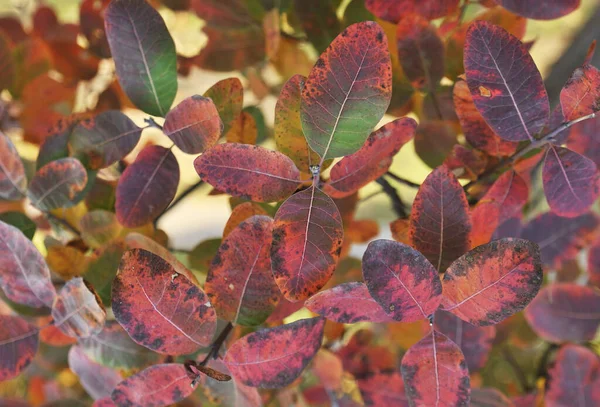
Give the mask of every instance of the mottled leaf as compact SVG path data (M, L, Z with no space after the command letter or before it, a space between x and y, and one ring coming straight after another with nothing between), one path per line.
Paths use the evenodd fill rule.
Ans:
M459 347L443 334L432 329L430 333L408 350L402 359L401 370L407 396L411 405L429 406L440 405L468 407L470 397L470 385L469 374L464 357Z
M43 258L31 241L26 238L20 230L3 222L0 222L0 286L7 298L14 302L32 307L52 306L56 292L50 278L50 272Z
M223 238L226 238L239 224L248 219L256 215L269 215L264 208L258 204L253 202L245 202L241 204L234 207L230 216L225 226L223 233Z
M144 148L137 157L134 163L128 166L119 180L116 191L116 217L123 226L131 228L142 226L154 220L169 204L175 195L179 181L180 174L178 162L171 150L160 146L151 145Z
M215 84L204 93L204 96L212 100L218 112L223 124L222 134L227 134L234 122L239 116L242 110L243 104L243 86L238 78L228 78L220 81Z
M91 247L102 247L120 236L123 228L118 222L115 214L105 210L94 210L87 213L80 219L79 228L83 240Z
M324 192L335 198L342 198L350 195L369 183L383 175L389 168L395 155L400 149L405 144L414 136L417 124L412 118L401 118L385 125L370 135L363 147L355 153L342 159L331 168L330 179L324 186Z
M317 52L320 53L324 51L334 39L341 30L340 23L336 14L336 4L331 0L294 0L294 9L306 34L309 42L313 44Z
M464 63L468 84L475 105L491 128L502 138L509 141L533 140L535 135L541 131L547 122L550 113L548 97L539 71L524 45L515 37L502 28L485 21L475 21L468 28L464 54Z
M583 66L576 69L566 83L560 93L560 99L563 115L568 122L590 114L600 110L600 72L596 67L586 62Z
M299 171L291 159L280 153L258 146L230 143L216 145L197 158L193 163L200 178L219 190L228 193L233 196L245 198L261 202L279 201L290 195L296 190L300 183Z
M527 0L494 0L503 7L515 13L531 19L542 20L549 20L558 18L566 15L577 9L580 4L580 0L544 0L543 4L535 1Z
M398 372L386 373L388 372L377 372L365 379L358 380L358 384L361 394L366 406L373 407L384 406L409 407L409 402L405 392L404 385L401 374Z
M368 136L387 110L391 99L391 66L386 35L378 24L372 22L361 22L348 27L336 38L318 60L311 72L302 90L301 113L302 128L309 145L323 160L354 153L362 146Z
M0 214L0 221L15 227L21 231L29 240L32 240L37 228L36 224L28 217L24 213L18 212L8 211L10 212L4 212Z
M363 275L370 294L390 317L397 321L412 322L427 318L439 307L442 291L442 286L437 271L425 257L411 247L395 241L382 239L373 241L369 244L363 257Z
M24 195L27 185L27 181L23 164L17 151L11 140L4 133L0 132L0 199L13 201L22 199Z
M179 275L171 265L161 258L147 251L140 249L135 249L125 253L112 287L113 309L115 317L135 342L159 353L175 355L189 354L210 343L216 327L216 314L203 291L187 279Z
M180 149L184 152L190 154L198 154L213 146L218 141L223 129L223 124L219 116L219 112L211 99L199 95L195 95L185 99L167 113L163 127L164 132L175 144Z
M28 323L23 319L16 316L0 315L0 323L3 328L0 332L0 381L11 379L18 375L30 364L38 350L39 339L38 334L38 328Z
M284 297L291 301L296 301L306 299L323 287L332 276L340 254L343 240L343 227L340 213L334 201L319 189L313 186L293 195L282 204L276 213L273 228L273 243L271 249L272 270L276 282Z
M415 199L411 216L409 232L412 246L420 252L435 266L438 271L442 272L456 259L470 249L470 241L469 237L471 226L469 217L467 200L462 188L452 173L444 166L440 166L429 175L421 185Z
M33 205L43 211L49 211L53 209L70 207L74 205L77 194L83 190L87 184L88 178L86 171L82 164L77 159L71 158L64 158L59 160L51 162L40 169L31 180L27 194Z
M254 387L269 388L282 388L293 382L302 372L321 346L325 319L319 318L304 319L288 324L272 328L263 329L245 336L235 342L228 350L223 360L233 376L243 384Z
M77 376L81 385L94 400L110 397L113 390L123 379L119 373L112 369L101 365L89 359L81 347L76 345L71 347L68 354L68 361L69 367Z
M393 23L397 23L405 16L410 13L414 13L419 14L428 19L431 20L450 15L458 8L459 0L424 0L420 1L408 0L366 0L365 5L368 10L376 16L382 19Z
M111 398L118 406L139 407L160 407L177 403L193 393L194 389L183 364L172 363L154 365L134 375L129 377L117 385L112 393Z
M595 163L588 158L565 148L551 145L546 153L542 175L545 195L552 211L558 215L571 218L586 213L600 194L600 175Z
M145 0L112 0L105 12L105 31L113 58L115 62L116 73L123 90L135 105L146 113L157 116L165 116L171 106L177 91L177 73L176 66L177 62L175 45L160 14Z
M578 123L572 126L570 132L566 131L564 132L568 138L566 141L567 147L571 150L587 157L594 161L598 166L600 163L600 141L596 136L600 131L600 115L598 117Z
M589 341L593 339L600 324L600 293L594 288L582 286L571 283L556 283L543 288L525 311L525 316L532 329L542 338L548 341L557 343L570 341L577 342Z

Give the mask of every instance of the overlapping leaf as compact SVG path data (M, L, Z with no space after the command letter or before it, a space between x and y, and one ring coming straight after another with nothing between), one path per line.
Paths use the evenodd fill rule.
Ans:
M496 2L505 8L515 13L531 19L544 20L549 20L558 18L568 14L575 10L579 7L580 0L545 0L541 3L537 1L527 0L498 0Z
M121 226L118 222L115 214L105 210L95 210L87 213L80 219L79 228L83 239L90 247L101 247L116 239L121 233L123 228Z
M288 324L272 328L263 329L250 334L238 340L229 348L224 360L232 375L243 384L254 387L271 388L282 388L293 382L302 372L321 346L325 319L319 318L304 319Z
M38 171L30 182L27 194L33 205L43 211L49 211L53 209L69 207L75 205L75 198L86 186L88 179L86 171L82 164L77 159L71 158L64 158L48 163Z
M458 8L459 0L425 0L417 2L413 0L366 0L365 5L368 10L376 16L382 19L393 23L397 23L406 15L410 13L417 13L430 20L450 15Z
M308 39L309 42L313 44L319 53L323 52L334 39L337 34L341 31L340 23L336 14L336 4L330 0L294 0L294 8Z
M200 379L200 385L209 397L213 397L219 400L221 406L226 407L261 407L263 404L260 394L256 388L247 386L241 383L235 379L227 381L220 381L214 380L203 374ZM221 358L208 361L207 367L214 369L225 374L231 374Z
M21 231L30 241L35 234L37 227L35 223L28 217L24 213L20 212L12 211L7 212L0 213L0 221L15 227Z
M548 98L540 73L524 45L515 37L502 28L485 21L475 21L469 26L464 52L464 64L469 88L475 105L491 128L502 138L509 141L533 140L535 135L541 131L547 122L550 113Z
M593 119L583 121L572 126L570 132L564 132L568 134L567 147L571 150L587 157L591 159L596 165L600 164L600 141L596 136L600 130L600 116Z
M216 327L216 314L203 291L186 278L179 275L170 264L161 258L147 251L140 249L135 249L125 253L112 287L113 311L117 320L129 334L134 341L159 353L175 355L193 353L201 347L209 344Z
M0 323L3 328L0 332L0 381L11 379L20 374L31 362L37 352L39 341L38 332L38 328L28 323L23 319L16 316L0 315Z
M574 120L600 110L600 71L590 63L586 62L583 66L575 70L561 91L560 96L560 100L563 113L566 120Z
M309 145L323 160L354 153L359 149L387 109L391 99L392 75L386 36L380 26L373 22L361 22L348 27L336 38L318 60L311 72L302 90L301 113L302 127Z
M386 406L390 405L401 407L409 407L409 402L405 392L404 384L400 372L394 372L390 373L384 372L378 372L370 376L357 382L361 393L366 406Z
M341 251L344 232L340 213L334 201L319 189L313 186L293 195L283 203L276 213L273 228L273 243L271 249L272 270L276 282L284 297L291 301L296 301L306 299L323 287L332 276Z
M417 129L414 141L415 152L428 167L434 168L442 164L447 158L457 143L457 134L450 124L445 121L439 120L434 120L430 121L425 121L420 123Z
M27 181L23 164L13 143L6 135L0 132L0 199L5 200L18 200L22 198L27 185Z
M119 373L112 369L101 365L89 359L80 346L76 345L71 347L68 354L68 361L69 367L77 376L82 386L94 400L110 397L113 390L123 379Z
M265 209L259 204L252 202L245 202L234 207L230 216L225 226L223 233L223 238L226 238L239 224L248 219L256 215L268 215Z
M223 125L222 134L227 134L235 121L239 116L242 110L243 104L243 86L238 78L228 78L220 81L215 84L204 93L204 96L212 100L218 112Z

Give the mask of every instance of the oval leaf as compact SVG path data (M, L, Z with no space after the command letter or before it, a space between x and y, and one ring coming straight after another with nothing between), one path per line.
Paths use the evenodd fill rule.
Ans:
M159 353L177 355L193 353L201 347L209 344L216 328L216 314L203 291L185 278L180 276L171 265L161 258L147 251L140 249L135 249L125 253L112 287L113 309L115 317L135 342Z
M294 302L308 298L324 286L332 276L341 251L344 233L341 215L334 201L319 189L313 186L293 195L282 204L276 213L273 229L273 243L271 249L272 270L277 284L283 295L289 300Z
M68 361L69 367L77 376L82 386L91 397L96 400L109 397L116 386L123 380L120 374L114 370L103 366L90 360L84 352L81 347L76 345L71 347L68 354Z
M141 151L134 163L127 167L119 180L116 191L116 202L115 206L117 218L123 226L131 228L143 226L156 218L169 204L175 195L179 181L180 172L178 162L171 150L160 146L148 146Z
M17 151L11 140L4 133L0 132L0 199L5 200L18 200L22 198L27 185L27 181L23 164Z
M371 295L379 304L388 315L397 321L412 322L427 318L439 307L442 291L442 286L437 271L425 257L409 246L395 241L380 239L370 243L365 252L362 265L364 279Z
M492 129L502 138L509 141L533 140L535 135L543 129L548 119L550 110L548 98L541 75L526 48L521 41L502 28L485 21L474 21L468 29L464 52L464 63L467 80L475 105Z
M0 221L15 227L21 231L29 240L32 240L35 234L37 227L36 223L28 217L22 212L17 212L10 211L8 212L4 212L0 214Z
M177 90L177 61L175 45L160 14L149 4L144 0L115 0L110 3L105 12L105 29L112 56L115 62L116 71L120 84L127 95L136 106L148 114L165 117L175 97Z
M519 0L495 0L498 4L514 13L521 15L528 18L539 20L549 20L558 18L567 15L578 8L581 0L546 0L541 4L535 1Z
M543 277L539 247L534 243L521 239L505 238L477 247L454 262L448 269L443 278L443 298L441 304L443 309L476 326L484 326L498 323L524 308L533 300L540 288Z
M0 286L9 300L32 307L52 306L56 292L50 278L50 272L44 259L32 242L25 237L19 229L0 221Z
M566 120L571 121L598 111L600 108L600 71L595 67L587 63L575 70L561 91L560 96L562 111Z
M241 81L237 78L228 78L220 81L207 90L204 94L204 96L212 100L218 112L223 124L222 134L227 134L235 121L240 116L243 105L243 87Z
M288 324L273 328L263 329L245 336L235 342L229 349L225 357L224 362L233 376L243 384L254 387L269 388L281 388L290 384L298 377L320 348L324 329L325 319L319 318L304 319Z
M361 147L370 133L385 113L390 103L392 86L392 73L387 38L382 28L374 22L369 21L354 24L345 29L331 44L318 60L307 79L302 91L301 112L302 127L309 145L324 160L354 153Z
M14 378L22 372L31 362L37 352L39 343L38 328L28 323L23 319L16 316L0 315L0 324L3 328L0 332L0 382Z
M359 380L358 384L361 394L366 406L385 406L410 407L408 399L405 393L404 383L400 373L395 371L391 373L385 372L377 372L364 379Z
M299 171L290 158L278 152L272 151L262 147L235 143L224 143L210 149L193 162L199 177L219 190L234 196L261 202L269 202L281 200L293 193L300 184Z
M66 208L75 205L74 198L85 188L88 179L86 171L82 164L77 159L71 158L64 158L49 163L42 167L35 175L30 183L28 191L28 196L34 206L43 211L49 211L58 208Z
M179 148L184 152L190 154L197 154L202 152L216 144L223 130L223 125L216 107L211 99L197 95L188 97L167 113L163 127L164 132L175 144Z

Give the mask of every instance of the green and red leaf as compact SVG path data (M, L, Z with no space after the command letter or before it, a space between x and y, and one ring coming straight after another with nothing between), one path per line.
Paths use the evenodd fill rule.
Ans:
M27 181L23 164L19 155L15 147L9 137L0 131L0 199L5 200L19 200L23 198L27 185Z
M20 317L7 315L0 315L0 324L3 328L0 332L0 382L11 379L17 376L30 364L38 350L39 341L38 328L30 324Z
M31 181L27 193L29 198L34 206L43 211L49 211L53 209L70 207L76 204L75 199L80 192L84 190L88 180L87 173L81 162L74 158L64 158L49 163L42 167L35 175Z
M218 112L223 125L222 134L227 134L235 121L238 118L242 111L243 105L243 86L238 78L228 78L220 81L215 84L204 93L204 97L209 98L212 100Z

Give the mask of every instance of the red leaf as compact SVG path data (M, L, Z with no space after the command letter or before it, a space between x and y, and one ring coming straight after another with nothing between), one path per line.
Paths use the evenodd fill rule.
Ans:
M441 165L451 153L454 147L457 143L457 136L456 132L448 122L439 120L432 121L422 121L416 131L414 142L415 151L421 160L428 166L434 168Z
M448 269L443 278L443 297L441 305L445 310L476 326L484 326L498 323L526 307L534 298L541 286L543 277L539 248L536 244L522 239L504 238L475 248L454 262Z
M401 374L397 372L388 373L378 372L365 379L358 380L358 384L361 394L366 406L382 406L409 407L409 402L405 392L404 385Z
M400 20L396 30L397 43L397 47L400 63L405 74L415 88L433 90L439 83L445 72L444 55L444 45L440 37L438 36L437 29L423 17L417 14L410 14L405 16Z
M569 283L556 283L543 288L525 311L525 316L532 329L542 338L548 341L557 343L571 341L578 342L589 341L593 339L600 324L600 294L596 289Z
M476 180L478 176L484 172L488 163L488 155L475 149L468 148L459 144L455 144L451 152L445 159L444 163L458 178L472 180Z
M566 218L558 216L552 213L545 213L535 218L526 225L520 235L523 238L535 242L539 245L541 253L541 259L544 265L556 269L561 268L563 263L568 260L574 259L581 249L587 247L594 239L599 226L600 226L600 221L596 215L589 213L573 218Z
M567 344L561 348L557 354L555 364L548 372L548 386L545 395L545 400L546 406L550 407L571 406L576 405L579 407L592 407L600 404L600 361L597 355L593 351L582 346L571 344Z
M402 376L405 384L405 390L411 405L428 406L437 406L441 403L450 406L469 406L470 392L470 385L469 374L464 357L459 347L444 335L432 329L429 334L407 351L402 360L401 367Z
M558 215L572 218L587 212L590 207L600 194L600 175L594 162L588 158L565 148L550 145L546 154L542 174L545 194L552 211Z
M180 276L171 265L161 258L142 249L135 249L125 253L113 284L112 293L112 306L115 317L135 342L159 353L177 355L193 353L201 347L209 344L216 328L216 314L203 291L185 278Z
M272 151L262 147L235 143L226 143L214 146L194 161L195 168L201 179L207 182L219 190L234 196L261 202L269 202L281 200L293 193L298 187L300 183L299 171L290 158L278 152Z
M68 355L68 360L69 368L77 375L82 386L91 397L96 400L101 399L105 397L109 397L114 389L123 379L119 373L112 369L103 366L90 360L80 346L75 345L70 348Z
M444 166L439 166L425 180L420 187L413 204L413 209L410 220L410 227L409 234L413 247L423 254L435 267L438 271L443 272L452 262L470 249L470 242L469 235L471 228L468 210L468 203L462 187L451 172Z
M314 45L317 52L320 53L326 49L338 33L341 31L340 22L336 14L336 4L329 1L313 0L294 0L294 10L306 34L308 41Z
M464 64L468 83L475 105L491 128L501 137L509 141L533 140L535 135L542 130L548 119L550 113L548 98L541 76L530 55L521 42L502 28L483 21L474 21L468 29L464 53Z
M44 259L30 240L26 238L20 230L3 222L0 222L0 271L0 286L8 299L17 303L33 307L52 306L56 292L50 278L50 272Z
M112 400L110 397L106 397L95 401L92 407L118 407Z
M366 21L351 25L338 35L317 61L310 73L302 91L301 114L302 127L309 146L325 160L354 153L362 146L370 133L385 113L390 103L392 91L392 71L386 35L379 25L371 21Z
M589 279L589 282L597 287L600 287L600 238L597 238L589 249L588 251L587 264L587 271Z
M241 115L243 104L243 86L238 78L228 78L220 81L215 84L204 93L204 97L210 98L213 102L223 123L223 128L221 134L227 134L235 121Z
M222 242L218 252L214 257L206 279L205 289L211 303L216 308L218 317L238 325L253 326L262 324L272 312L279 301L280 293L272 275L271 268L270 250L272 238L272 219L266 216L253 216L238 225Z
M70 280L62 287L54 301L52 309L52 315L55 325L64 333L72 337L83 338L87 338L100 332L104 325L106 317L106 313L99 297L86 284L81 277L77 277Z
M600 110L600 70L586 62L582 67L576 69L566 83L560 93L560 100L564 117L569 121L585 116Z
M178 162L171 150L160 146L151 145L144 148L137 157L134 163L127 167L119 180L116 191L116 202L115 206L117 218L122 225L129 228L135 228L146 224L155 219L169 204L175 195L179 181L180 175Z
M20 200L24 196L27 185L27 181L23 164L19 155L15 147L9 137L0 132L0 199L5 200Z
M542 20L549 20L558 18L566 15L577 9L580 4L580 0L544 0L542 5L539 1L533 0L494 0L503 7L515 13L531 19Z
M194 392L194 388L191 384L183 364L171 363L173 364L161 364L152 366L134 375L129 377L118 385L112 393L111 398L118 406L139 407L160 407L176 403L186 398Z
M334 201L319 189L313 186L290 197L281 205L276 214L273 229L273 243L271 249L272 270L277 284L283 295L290 301L298 301L308 298L324 286L332 276L341 251L343 239L343 227L340 213Z
M224 361L233 376L242 383L248 386L266 388L282 388L293 382L302 372L321 346L325 319L319 318L304 319L288 324L273 328L263 329L242 337L230 347L225 357Z
M410 141L414 136L417 124L412 118L401 118L383 126L368 137L366 143L356 153L345 157L333 166L330 173L330 180L324 185L324 192L334 198L344 198L354 193L367 184L383 175L389 168L392 163L393 158L403 145Z
M325 389L335 391L342 390L342 383L344 372L342 361L339 356L326 349L321 349L315 356L312 362L312 370L313 372Z
M75 158L65 158L48 163L42 167L35 175L29 184L28 195L34 206L43 211L49 211L53 209L70 207L76 204L74 200L78 193L84 189L88 180L86 171L82 164Z
M335 322L348 324L363 321L376 322L391 322L394 320L388 316L381 307L370 295L366 285L360 282L350 282L341 284L328 290L318 293L306 301L305 306L311 311Z
M513 403L502 393L498 390L494 388L474 388L471 392L471 402L470 407L515 407Z
M39 342L38 333L38 328L28 323L23 319L16 316L0 315L0 325L4 328L0 330L0 381L11 379L20 374L31 362L37 352Z
M435 313L434 326L437 331L445 335L456 344L462 351L469 369L471 373L482 369L487 361L489 353L491 350L496 333L496 328L492 326L478 327L463 321L451 313L440 310Z
M467 82L460 80L455 83L453 91L453 97L456 113L458 117L466 139L472 146L485 152L493 156L507 156L513 154L516 150L517 146L516 142L507 141L500 138L488 124L475 106Z
M211 99L199 95L195 95L185 99L167 113L163 128L165 133L175 144L179 148L184 152L190 154L197 154L202 152L216 144L223 130L224 126L220 118L216 107Z
M600 115L598 117L578 123L572 126L570 132L564 131L568 137L567 141L567 147L571 150L587 157L594 161L596 165L600 164L600 139L596 136L600 131Z
M225 226L223 233L223 239L227 237L239 224L255 215L268 215L265 209L259 204L252 202L245 202L234 207L230 216Z
M413 0L366 0L365 5L368 10L376 16L384 20L394 23L398 23L406 14L413 13L417 13L430 20L450 15L456 11L459 4L459 0L423 0L417 2Z
M397 321L412 322L427 318L439 307L442 291L442 286L437 271L425 257L411 247L395 241L382 239L373 241L369 244L363 257L363 275L370 294L390 317Z

